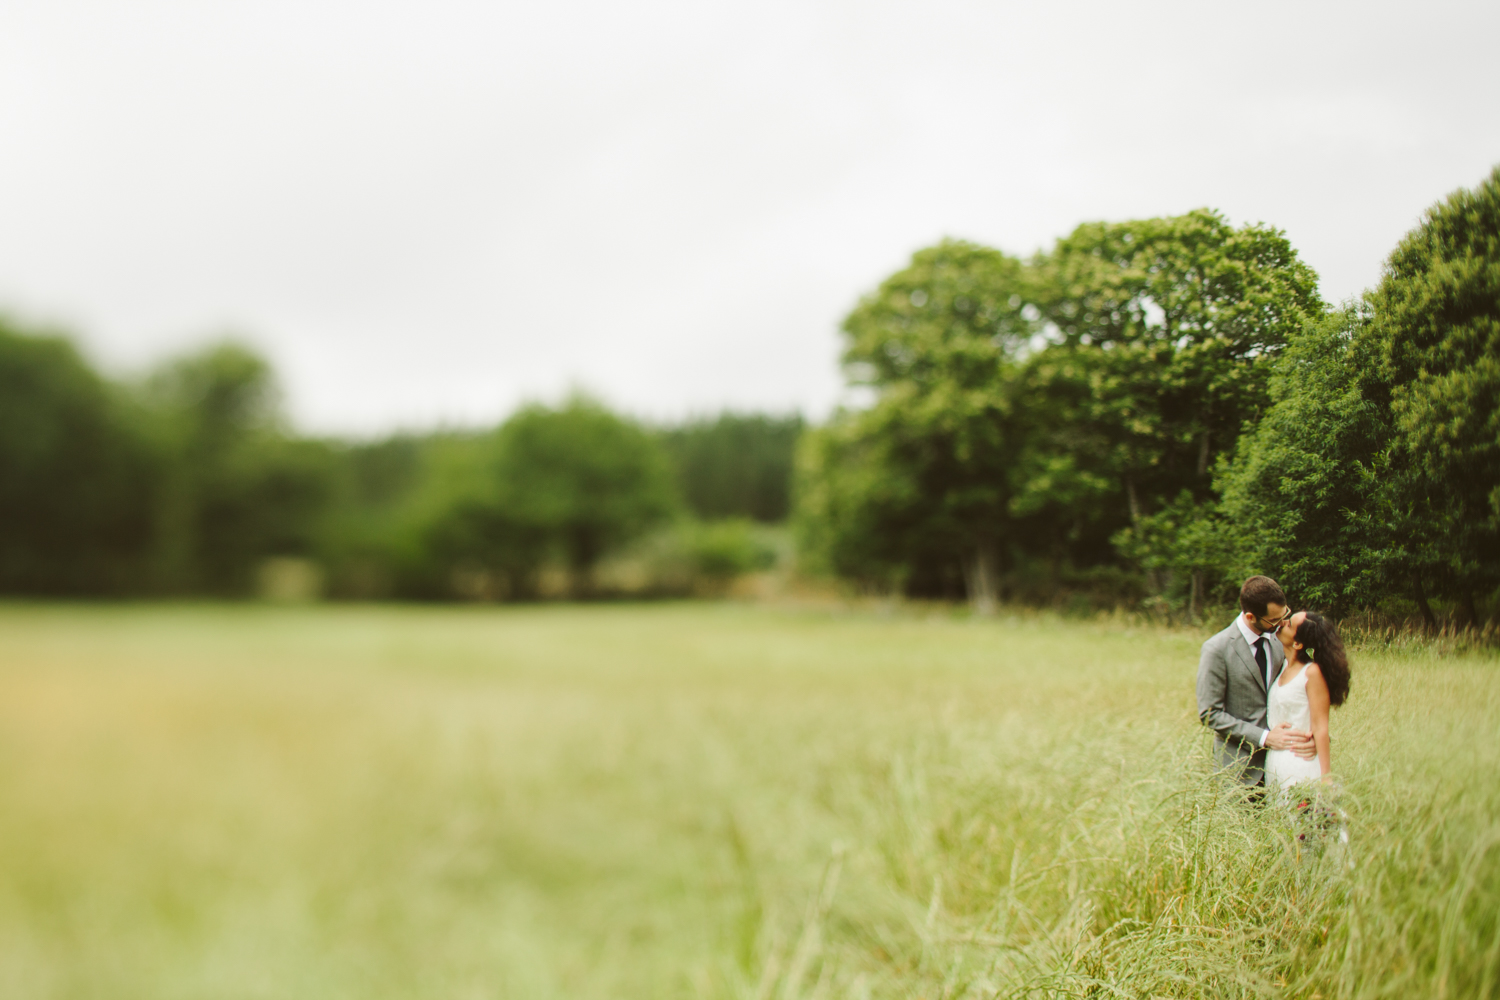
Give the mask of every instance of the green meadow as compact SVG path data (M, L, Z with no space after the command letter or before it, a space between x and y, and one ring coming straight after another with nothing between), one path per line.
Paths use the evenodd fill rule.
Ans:
M1200 633L1033 615L978 620L948 610L803 608L700 603L524 607L0 605L0 996L22 998L355 998L1250 997L1490 997L1500 995L1500 669L1495 655L1419 645L1355 648L1353 698L1332 720L1348 846L1274 807L1253 808L1212 778L1191 695Z

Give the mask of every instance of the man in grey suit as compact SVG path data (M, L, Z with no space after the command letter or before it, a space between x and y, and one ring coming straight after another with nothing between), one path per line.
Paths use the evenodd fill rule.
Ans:
M1265 749L1289 749L1309 759L1317 753L1312 735L1295 730L1285 723L1272 730L1267 728L1268 693L1286 659L1276 632L1289 613L1285 596L1277 582L1265 576L1254 576L1245 581L1240 594L1241 616L1203 644L1197 677L1196 694L1200 719L1215 732L1215 749L1220 768L1234 771L1243 785L1263 786Z

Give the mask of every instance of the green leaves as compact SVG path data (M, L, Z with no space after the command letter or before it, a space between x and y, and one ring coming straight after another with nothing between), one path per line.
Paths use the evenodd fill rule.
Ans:
M1388 386L1381 377L1369 308L1356 304L1307 327L1278 362L1271 385L1273 404L1259 424L1240 441L1232 462L1222 465L1217 483L1227 517L1244 532L1246 567L1273 574L1300 604L1305 602L1341 613L1377 600L1391 575L1401 573L1394 526L1373 514L1370 502L1381 486L1378 474L1391 430Z
M1301 262L1281 232L1258 224L1235 230L1218 213L1202 208L1182 216L1126 222L1085 224L1059 242L1051 254L1035 257L1039 306L1065 342L1102 345L1159 344L1179 346L1213 343L1217 353L1243 358L1280 349L1306 318L1322 313L1315 272Z
M950 240L915 254L910 265L887 280L846 319L846 365L852 381L873 387L877 398L870 411L840 415L806 453L803 518L807 538L839 539L827 561L845 574L903 581L909 593L950 594L965 587L958 566L988 559L1012 575L1042 572L1053 579L1122 562L1160 570L1160 579L1203 568L1181 563L1179 548L1145 551L1161 533L1137 532L1122 549L1110 540L1186 495L1194 508L1211 506L1211 467L1269 402L1266 373L1298 326L1324 314L1314 275L1278 231L1259 225L1235 229L1215 212L1201 210L1176 218L1086 224L1028 264L976 245ZM814 530L811 524L836 515L842 523Z
M932 388L945 384L971 388L991 384L997 364L1014 357L1037 329L1026 316L1021 262L996 250L961 241L946 240L914 255L910 266L888 279L872 294L863 299L843 324L848 340L843 360L853 382L881 386L910 382Z
M852 382L873 386L877 400L868 411L845 411L804 440L799 469L798 521L809 562L877 587L898 583L913 592L957 596L965 592L960 564L980 550L992 554L1011 521L1008 469L1015 461L1021 442L1010 391L1019 370L1017 357L1038 326L1028 315L1022 264L997 251L956 240L914 254L911 266L891 277L859 304L846 321L845 363Z
M1500 175L1498 170L1474 191L1459 192L1434 208L1391 254L1382 282L1365 300L1320 323L1309 324L1292 342L1273 386L1274 405L1220 477L1227 511L1243 524L1276 517L1286 530L1260 541L1252 557L1302 601L1341 612L1410 597L1433 622L1426 594L1453 599L1476 618L1475 599L1500 583L1500 344Z
M501 510L534 534L554 539L562 547L568 564L575 573L587 573L607 550L623 543L674 513L678 501L667 459L659 444L642 428L586 398L575 397L556 410L538 405L527 406L511 417L498 431L495 465L496 498Z
M1499 167L1474 190L1457 192L1430 210L1424 222L1397 246L1372 300L1382 357L1393 390L1391 403L1395 424L1389 455L1392 468L1399 471L1389 503L1401 510L1418 566L1438 592L1473 605L1473 593L1491 590L1500 582L1500 171Z
M724 412L715 417L693 419L674 427L659 429L656 434L672 461L684 500L693 514L704 519L747 517L766 523L784 522L790 513L790 488L796 443L805 426L801 415L776 416Z
M434 502L425 514L420 546L425 573L415 573L413 582L448 597L458 581L470 596L510 598L534 596L543 564L556 561L568 568L570 593L585 597L593 591L593 570L605 554L635 539L676 512L679 501L667 459L658 441L639 425L613 413L591 399L577 395L555 409L535 403L522 408L493 433L472 438L458 456L460 463L444 485L429 473L435 489Z
M146 570L153 537L151 481L157 456L134 402L105 383L63 338L20 330L0 320L0 592L43 594L119 593L135 586Z
M146 380L141 392L163 460L157 480L157 533L153 571L155 589L171 592L205 592L236 596L250 592L259 563L268 557L312 554L336 486L332 451L326 443L293 437L284 427L277 384L270 363L242 345L225 341L166 364Z

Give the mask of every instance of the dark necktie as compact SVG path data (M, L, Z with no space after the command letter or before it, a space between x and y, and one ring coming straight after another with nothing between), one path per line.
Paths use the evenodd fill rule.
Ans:
M1270 684L1268 657L1266 646L1267 640L1262 636L1255 641L1255 659L1268 688Z

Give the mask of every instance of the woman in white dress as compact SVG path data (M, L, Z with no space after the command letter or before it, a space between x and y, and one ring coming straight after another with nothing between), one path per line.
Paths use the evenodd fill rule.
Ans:
M1286 653L1285 666L1268 693L1268 726L1273 728L1284 722L1299 730L1313 733L1317 759L1305 759L1288 750L1268 750L1265 769L1267 784L1274 788L1286 788L1307 781L1327 780L1331 767L1329 732L1330 707L1343 704L1349 692L1350 670L1344 647L1331 622L1316 613L1299 612L1282 622L1277 634Z

